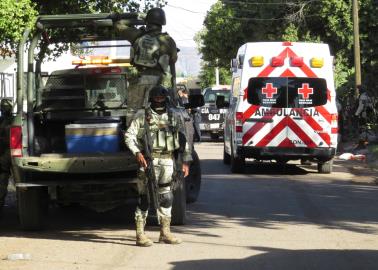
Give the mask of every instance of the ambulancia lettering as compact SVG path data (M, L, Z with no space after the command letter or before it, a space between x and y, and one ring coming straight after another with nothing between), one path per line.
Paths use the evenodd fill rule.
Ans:
M319 116L319 112L315 109L311 108L296 109L292 108L291 109L285 108L260 108L255 112L254 116L276 116L274 115L281 116L291 116L295 117L312 116Z

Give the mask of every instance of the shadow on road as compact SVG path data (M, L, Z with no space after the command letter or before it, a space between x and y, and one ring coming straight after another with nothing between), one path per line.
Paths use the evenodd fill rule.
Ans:
M376 250L314 250L296 250L278 249L258 247L252 247L251 250L262 253L243 259L220 259L196 260L171 263L174 270L206 270L210 269L225 270L233 269L236 270L244 269L253 270L275 270L279 269L284 270L304 269L309 270L326 270L349 269L356 269L373 270L377 269L378 261L378 251Z
M189 225L177 229L184 233L201 235L201 228L216 227L226 228L225 221L236 223L241 225L275 230L280 229L278 224L311 225L316 224L319 228L340 229L367 234L377 234L378 213L377 209L378 201L378 186L353 184L338 178L341 174L333 174L323 175L317 173L317 165L303 166L292 164L283 165L272 163L259 163L248 162L244 174L231 174L228 165L224 165L222 161L218 159L201 160L203 178L201 192L198 202L189 206ZM346 171L341 165L335 166L335 170Z
M6 206L0 222L0 236L25 238L48 239L71 241L86 241L102 243L108 243L124 245L130 245L135 246L135 240L134 233L135 229L134 222L134 215L135 205L129 205L104 213L97 213L87 208L78 206L74 207L62 207L50 206L49 214L46 218L46 224L42 230L33 232L23 231L18 224L16 207L14 203L10 202L11 205ZM116 231L126 231L127 235L122 236ZM149 230L158 230L158 227L149 227Z

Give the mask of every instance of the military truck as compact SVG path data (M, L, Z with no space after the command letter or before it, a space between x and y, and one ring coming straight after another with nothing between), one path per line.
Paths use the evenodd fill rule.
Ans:
M20 43L18 57L17 112L11 131L11 154L17 193L19 222L24 229L31 230L42 228L45 222L45 215L51 202L61 205L79 204L98 211L106 211L122 205L137 197L136 186L137 177L136 172L138 167L135 158L125 145L123 136L128 118L126 94L129 79L133 76L132 68L122 61L108 58L98 59L91 62L80 60L73 69L52 71L44 84L41 75L41 64L43 53L51 43L54 36L59 36L56 42L63 43L116 40L117 38L112 31L112 14L82 14L78 15L39 16L34 31L27 29ZM193 158L189 176L182 180L175 192L172 214L172 224L184 224L186 217L186 203L195 201L198 197L201 174L198 156L193 147ZM173 104L176 110L183 114L187 122L187 142L192 145L190 117L185 116L186 110L179 106L175 98L174 89L171 89ZM23 53L28 43L27 80L26 85L22 79L24 63ZM191 97L192 102L201 102L201 98ZM84 67L84 63L88 64L92 67Z
M220 136L223 136L223 131L224 117L227 110L226 108L217 108L216 101L218 96L224 96L226 101L229 101L231 93L230 86L226 85L222 86L215 86L206 88L203 90L204 98L205 105L201 107L200 112L201 118L201 122L199 126L201 131L201 135L210 135L211 140L218 140Z

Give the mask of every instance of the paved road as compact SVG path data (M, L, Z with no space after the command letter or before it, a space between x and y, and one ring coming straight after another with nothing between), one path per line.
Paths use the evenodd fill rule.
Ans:
M229 174L229 167L222 164L222 144L207 142L196 146L202 160L203 184L199 201L189 206L189 223L185 226L175 227L174 231L186 241L177 247L157 243L150 248L139 248L134 246L134 235L131 211L124 210L109 214L95 214L80 209L72 212L55 209L49 217L50 225L46 231L35 233L26 233L18 230L14 207L11 202L5 210L5 214L0 224L0 258L12 253L31 253L31 260L21 261L0 260L0 270L69 269L161 269L189 270L196 269L227 269L292 270L297 269L320 270L378 269L378 186L353 182L355 176L349 173L341 163L335 163L335 173L328 175L318 175L315 166L302 166L290 164L283 168L271 163L258 164L248 163L244 174ZM149 227L149 234L155 241L158 237L158 227Z

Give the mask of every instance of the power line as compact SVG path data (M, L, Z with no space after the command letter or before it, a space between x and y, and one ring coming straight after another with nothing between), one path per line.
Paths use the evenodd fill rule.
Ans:
M238 1L226 0L221 1L226 4L237 4L254 5L280 5L297 6L302 6L303 4L307 4L311 2L315 2L320 0L310 0L306 2L302 3L288 2L267 2L269 3L256 2Z
M183 10L191 13L202 14L206 14L206 13L198 11L195 11L181 7L176 6L168 4L167 5L167 6L174 8Z

